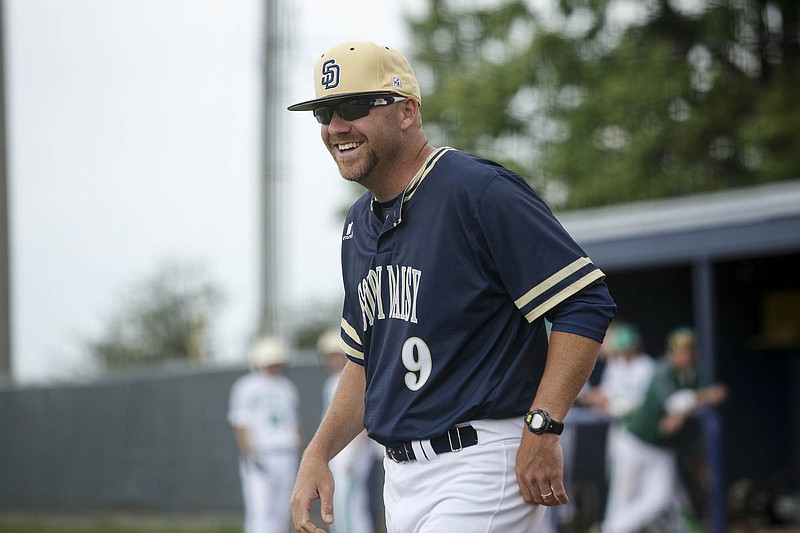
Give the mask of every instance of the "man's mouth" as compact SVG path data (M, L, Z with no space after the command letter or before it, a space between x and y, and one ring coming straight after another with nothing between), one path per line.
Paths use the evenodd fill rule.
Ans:
M341 143L336 145L337 149L341 152L346 152L350 150L354 149L361 145L363 143L357 142L349 142L347 143Z

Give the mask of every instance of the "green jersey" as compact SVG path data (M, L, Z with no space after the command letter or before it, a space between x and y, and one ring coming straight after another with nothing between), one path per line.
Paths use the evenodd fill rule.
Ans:
M678 432L670 435L664 435L659 430L659 422L667 413L666 403L672 394L680 390L687 389L697 390L700 386L700 381L697 369L693 367L690 371L680 374L670 365L668 360L664 358L658 363L650 384L647 389L642 403L630 414L625 423L625 427L632 433L645 442L662 447L674 447L677 442Z

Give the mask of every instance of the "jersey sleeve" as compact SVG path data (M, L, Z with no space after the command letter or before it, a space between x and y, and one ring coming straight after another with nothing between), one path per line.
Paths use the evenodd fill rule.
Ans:
M544 315L551 322L553 330L581 335L595 340L602 343L608 326L616 313L616 306L610 295L604 280L600 279L555 306Z
M363 343L358 332L351 322L355 322L351 317L349 321L347 317L352 315L347 313L347 306L345 303L345 308L341 322L341 334L343 342L343 348L348 359L362 365L364 364L364 352Z
M523 179L515 174L499 171L483 192L476 208L475 215L478 254L490 270L494 270L517 307L529 322L551 315L556 329L572 332L602 341L603 334L613 314L614 305L603 282L604 274L591 260L558 221L547 206ZM570 312L550 313L566 302L571 302ZM585 326L587 316L593 325Z

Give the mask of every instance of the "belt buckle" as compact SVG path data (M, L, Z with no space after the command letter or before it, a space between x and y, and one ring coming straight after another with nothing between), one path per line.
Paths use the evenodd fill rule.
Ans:
M394 462L399 464L411 460L411 455L408 450L407 443L403 443L402 446L405 457L398 457L397 452L399 451L399 447L396 449L387 447L386 449L388 457Z
M402 461L398 458L397 458L395 454L395 450L392 448L386 447L386 453L388 458L389 458L394 462L398 464L402 463Z

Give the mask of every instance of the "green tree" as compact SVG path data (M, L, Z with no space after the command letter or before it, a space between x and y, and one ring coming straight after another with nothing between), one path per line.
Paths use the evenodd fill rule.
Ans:
M213 314L222 301L221 291L211 282L207 280L199 266L176 262L169 262L158 268L153 276L134 285L125 297L121 299L119 310L111 316L101 337L88 341L88 348L98 362L106 368L117 368L171 360L203 361L207 355L207 338Z
M722 1L656 0L637 2L578 0L535 2L517 0L492 2L429 0L427 14L410 22L415 44L418 76L423 83L423 112L431 139L498 160L529 178L538 192L557 208L580 208L700 192L800 177L800 98L796 97L800 78L800 8L797 1L733 0Z

